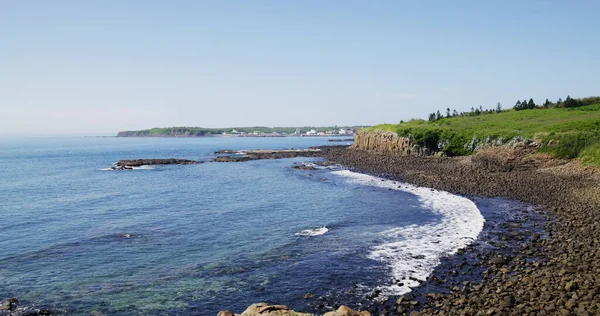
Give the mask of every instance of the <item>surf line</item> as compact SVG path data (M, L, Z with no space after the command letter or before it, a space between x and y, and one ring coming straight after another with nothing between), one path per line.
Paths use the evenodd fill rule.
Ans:
M345 178L347 182L367 186L378 187L406 192L417 196L422 208L430 209L433 213L441 215L441 221L437 223L394 228L381 232L384 237L394 241L373 246L367 257L382 262L390 268L392 280L402 280L402 282L394 282L389 285L378 287L381 293L378 299L383 300L391 296L401 295L409 292L427 278L440 263L442 257L453 255L460 249L465 247L474 241L483 229L485 220L476 205L470 199L442 191L421 187L346 170L332 171L332 174Z

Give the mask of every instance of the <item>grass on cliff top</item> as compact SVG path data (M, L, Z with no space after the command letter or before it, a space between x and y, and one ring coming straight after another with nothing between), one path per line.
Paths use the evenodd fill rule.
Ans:
M399 136L412 137L418 144L431 148L443 142L443 151L450 155L467 155L473 152L466 145L473 140L498 139L510 140L516 137L521 137L543 142L540 151L547 152L561 158L575 158L579 157L585 162L600 165L600 104L574 108L535 109L518 111L509 110L498 113L486 113L476 116L464 116L445 118L431 122L423 120L414 120L397 124L385 124L372 127L367 130L377 130L397 133ZM548 145L548 140L553 140L552 144Z

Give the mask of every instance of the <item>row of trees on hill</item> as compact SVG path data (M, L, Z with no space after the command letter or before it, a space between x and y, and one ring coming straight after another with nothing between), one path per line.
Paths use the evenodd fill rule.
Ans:
M478 108L472 107L470 111L466 112L459 112L456 110L451 110L447 107L445 115L438 111L434 113L430 113L428 119L430 121L435 121L439 120L443 118L457 117L476 116L483 114L497 113L502 111L502 105L498 101L496 108L492 109L485 109L480 105Z
M596 104L600 104L600 97L591 97L576 99L569 96L563 101L560 97L556 102L552 102L546 99L544 103L540 105L536 104L532 97L528 100L518 100L513 108L517 111L535 109L562 108L572 108ZM496 108L492 109L484 109L481 105L477 108L472 107L470 112L459 112L455 110L446 109L445 113L441 113L439 110L434 113L430 113L428 117L428 121L436 121L445 118L471 116L477 116L483 114L487 114L498 113L503 111L502 105L498 101Z
M513 108L518 111L523 110L541 108L574 108L589 105L600 103L600 97L590 97L578 99L572 98L569 96L563 101L561 97L555 102L550 102L547 98L542 105L536 105L532 98L528 101L524 100L522 103L519 99Z

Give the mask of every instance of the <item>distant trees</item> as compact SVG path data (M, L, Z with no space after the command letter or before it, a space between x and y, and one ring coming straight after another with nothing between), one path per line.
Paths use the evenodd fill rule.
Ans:
M452 110L448 107L446 110L445 116L439 111L428 114L428 120L432 122L442 119L447 118L463 116L477 116L482 114L486 114L498 112L502 112L502 106L498 101L496 109L485 110L481 104L478 108L472 106L470 112L458 112L456 109Z
M546 99L542 105L537 105L533 99L533 98L521 100L517 100L513 108L518 111L534 109L557 108L564 107L568 108L596 104L600 104L600 97L590 97L579 99L575 99L568 96L564 101L560 98L554 103ZM447 108L444 116L439 110L429 114L428 119L431 122L437 121L446 118L465 116L476 116L484 114L499 113L503 111L502 105L499 101L496 105L495 109L484 109L482 105L478 107L471 107L470 111L464 112L459 112L455 109L451 111L451 109Z
M434 113L430 113L429 116L428 120L431 122L436 121L437 117L436 119L436 114Z
M533 99L531 97L528 102L526 99L521 102L520 100L517 101L514 107L515 110L517 111L536 108L536 105Z
M569 96L568 95L566 99L564 102L564 107L569 108L573 108L583 106L583 102L582 101L578 99L574 99Z
M515 104L514 109L518 111L522 110L535 109L561 108L573 108L600 103L600 97L590 97L579 99L572 98L568 95L564 102L562 98L560 98L554 103L546 99L542 105L536 105L532 98L530 98L529 101L522 101L518 100Z

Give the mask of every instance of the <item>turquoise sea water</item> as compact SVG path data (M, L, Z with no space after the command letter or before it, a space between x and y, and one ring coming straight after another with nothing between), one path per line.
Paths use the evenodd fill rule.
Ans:
M303 298L306 292L344 302L359 302L374 289L394 282L395 266L376 254L382 246L407 239L410 234L390 233L403 228L433 227L444 222L444 213L435 212L436 204L427 203L416 193L349 181L342 173L327 169L311 171L292 169L293 162L311 162L319 159L306 158L254 161L239 163L205 163L194 165L160 166L122 171L104 170L120 159L151 158L179 158L207 160L219 149L296 148L329 144L326 138L109 138L0 138L0 215L0 299L14 296L27 306L48 307L70 315L85 315L95 310L110 315L215 315L219 310L228 309L241 313L249 304L261 301L287 304L299 310L314 311L317 304ZM413 259L406 257L403 265L410 267Z

